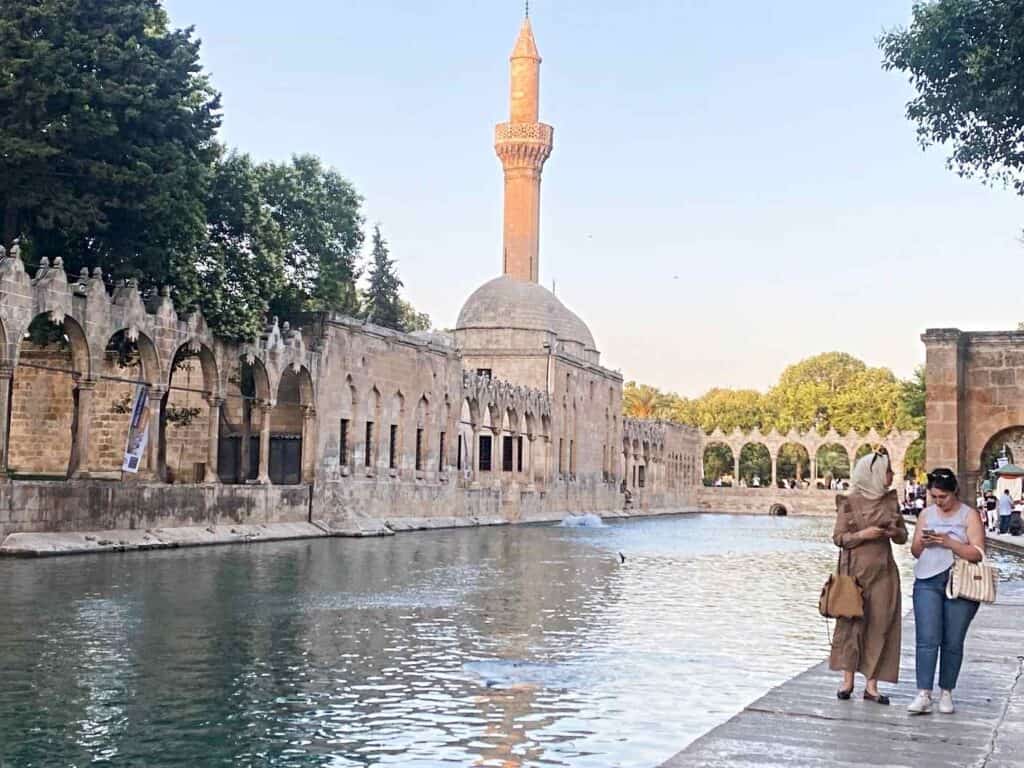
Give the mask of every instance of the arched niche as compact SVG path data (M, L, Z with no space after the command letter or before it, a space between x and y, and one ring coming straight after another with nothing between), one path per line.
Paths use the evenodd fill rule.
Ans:
M169 483L199 483L205 480L209 457L209 436L212 429L219 429L219 424L210 425L211 418L218 417L210 405L210 400L219 392L217 366L212 351L204 345L191 342L179 346L171 360L167 391L164 396L159 433L162 437L161 457L159 461L165 481Z
M309 438L310 410L313 406L313 390L311 376L306 368L294 369L288 366L279 378L270 416L270 425L268 470L270 482L276 485L293 485L303 482L309 470L304 459L308 453L306 443L313 442Z
M52 322L47 313L34 318L17 344L17 364L14 369L11 383L7 467L12 476L61 479L87 466L88 455L80 455L76 442L80 419L91 419L91 407L78 414L79 388L93 387L89 348L84 332L74 319L67 315L60 324Z
M257 358L238 357L230 361L224 383L224 397L220 410L218 461L217 473L221 482L228 484L243 484L258 480L260 443L259 438L262 422L262 414L258 405L269 401L269 376L262 362Z
M91 477L121 478L123 467L128 466L130 474L148 478L150 474L149 454L156 439L156 430L149 417L156 412L158 403L150 402L154 387L158 387L162 378L156 349L152 340L144 334L122 329L112 335L105 345L102 355L95 362L97 377L92 403L88 456L85 465ZM145 440L146 449L142 451L141 442L130 457L126 457L136 398L147 404L141 415L135 436L139 440Z

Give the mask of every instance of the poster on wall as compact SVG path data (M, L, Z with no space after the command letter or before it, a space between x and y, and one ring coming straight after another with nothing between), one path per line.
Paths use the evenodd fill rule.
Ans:
M132 410L132 414L122 469L124 472L137 473L142 462L148 440L148 426L150 415L148 404L148 397L149 391L146 385L138 384L136 390Z

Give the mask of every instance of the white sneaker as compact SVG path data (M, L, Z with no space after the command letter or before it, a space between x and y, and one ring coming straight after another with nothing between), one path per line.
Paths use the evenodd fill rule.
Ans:
M919 691L916 697L908 707L908 712L912 714L927 714L931 712L932 708L932 700L931 693L926 691Z
M939 712L943 714L953 714L955 710L951 691L945 690L941 691L939 706Z

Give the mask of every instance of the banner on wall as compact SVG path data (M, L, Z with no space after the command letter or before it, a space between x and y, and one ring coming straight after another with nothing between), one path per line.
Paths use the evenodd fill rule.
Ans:
M148 405L149 389L147 385L139 384L136 389L132 410L132 414L122 469L124 472L137 473L144 456L148 440L148 427L150 415Z

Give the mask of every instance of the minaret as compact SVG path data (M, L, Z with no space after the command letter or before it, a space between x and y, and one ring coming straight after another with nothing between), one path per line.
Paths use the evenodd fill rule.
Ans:
M504 169L504 205L503 274L525 281L539 282L539 239L540 187L542 168L551 151L553 130L551 126L538 122L540 59L528 15L525 16L511 56L511 89L509 122L498 124L495 131L495 149Z

